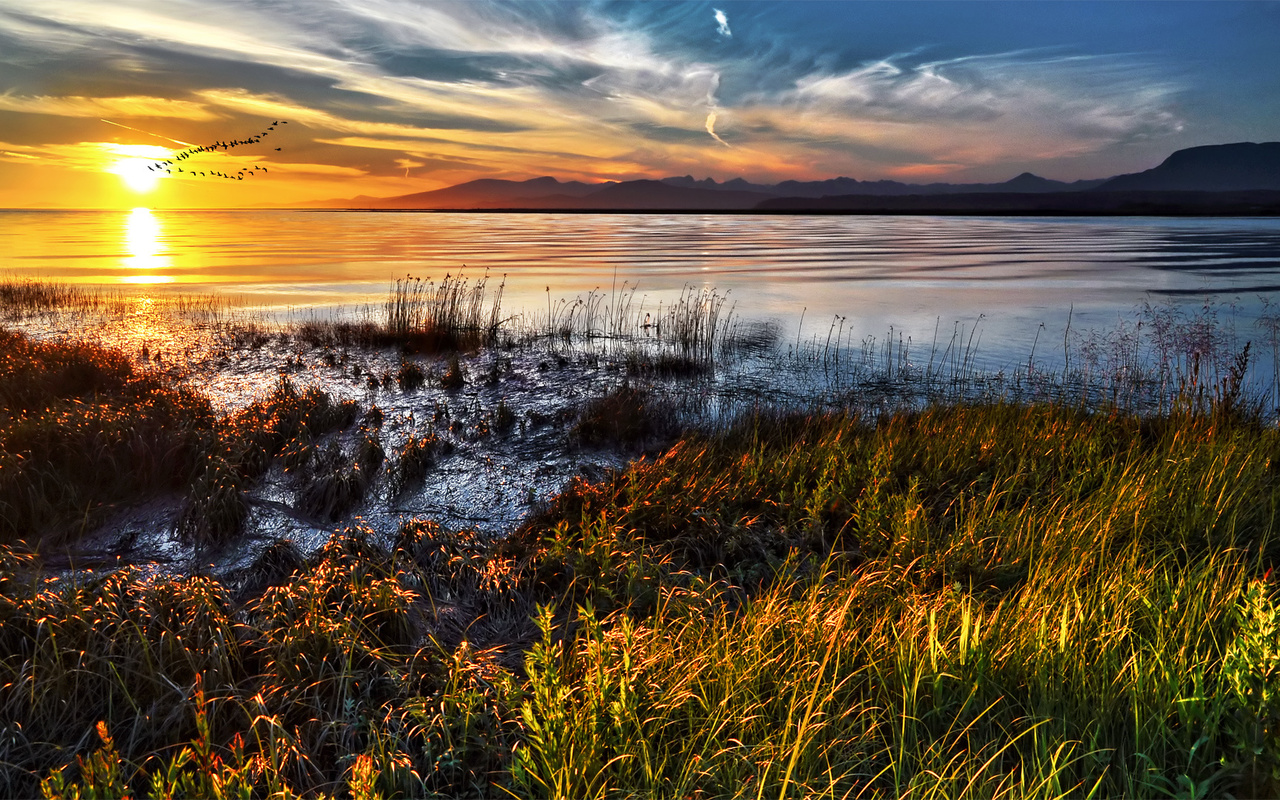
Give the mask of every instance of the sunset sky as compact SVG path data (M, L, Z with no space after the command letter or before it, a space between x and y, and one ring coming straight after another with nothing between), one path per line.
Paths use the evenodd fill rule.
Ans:
M1175 149L1202 144L1280 140L1280 3L798 2L428 2L405 0L0 0L0 207L196 207L294 203L315 199L406 194L484 177L523 179L543 175L591 181L684 175L767 182L847 176L862 179L1002 181L1028 170L1055 179L1095 178L1152 167ZM284 119L262 142L189 158L187 169L229 173L263 166L244 180L157 174L144 165L191 147L251 136Z

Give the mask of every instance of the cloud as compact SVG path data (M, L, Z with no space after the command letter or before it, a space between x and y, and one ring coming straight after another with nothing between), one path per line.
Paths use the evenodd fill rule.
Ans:
M125 118L151 117L156 118L177 118L194 121L209 121L219 118L202 104L188 101L146 96L108 97L64 96L22 96L6 92L0 94L0 110L27 113L69 117L101 118L105 116Z
M732 35L725 12L719 9L713 9L714 13L714 17L717 23L717 32L720 36L731 39Z
M1183 122L1173 110L1180 87L1155 75L1138 62L1120 57L1065 57L1042 53L1019 52L936 61L913 61L914 56L900 55L872 61L842 72L815 72L798 77L790 89L746 97L734 111L745 127L762 131L781 131L803 151L850 147L869 165L881 162L883 175L897 164L939 164L963 168L1014 160L1042 160L1081 155L1123 142L1170 135L1181 131Z
M718 142L726 147L731 146L721 138L715 131L715 125L717 118L717 113L713 110L706 116L705 127L706 131Z

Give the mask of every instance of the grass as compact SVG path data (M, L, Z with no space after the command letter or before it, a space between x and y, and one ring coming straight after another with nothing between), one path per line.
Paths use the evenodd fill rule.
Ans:
M1084 414L1072 408L992 406L935 409L864 424L844 416L757 420L720 439L685 442L651 465L637 465L606 486L579 485L507 545L526 554L541 600L583 609L568 640L544 617L542 642L529 653L530 695L524 713L531 740L515 777L527 792L576 796L1104 796L1203 795L1274 796L1280 763L1272 726L1278 648L1258 637L1276 623L1273 452L1276 431L1197 417L1152 420Z
M795 349L847 390L864 378L925 386L924 402L859 412L753 412L717 432L695 434L598 482L576 481L509 535L494 539L413 519L388 544L350 528L309 559L284 542L227 582L124 570L51 575L39 563L50 533L82 519L81 498L106 504L172 489L174 468L120 470L137 453L187 459L189 539L213 544L235 534L249 482L280 462L316 516L339 517L384 469L393 494L427 478L440 441L428 433L386 454L378 434L381 416L285 380L240 413L218 416L198 394L176 392L114 351L7 336L0 386L4 503L42 497L0 550L0 795L60 797L279 796L778 797L1259 797L1280 795L1280 594L1275 577L1280 438L1244 379L1259 347L1228 340L1194 344L1194 327L1175 320L1151 334L1168 359L1141 358L1133 336L1084 348L1057 377L1040 384L1034 352L1017 378L1031 387L1018 403L951 393L952 380L977 381L976 333L959 328L926 367L899 336L850 348L837 321L827 344ZM671 415L649 392L624 386L588 405L570 435L582 444L645 444ZM23 442L30 430L70 452L100 441L103 471ZM613 331L631 299L580 312ZM706 350L662 345L685 364ZM170 438L145 447L129 437L146 430ZM1102 392L1091 371L1119 376Z
M1188 412L1154 417L1096 413L1059 405L982 404L939 407L864 421L848 414L753 416L720 435L693 437L598 484L577 483L512 535L496 541L408 522L391 550L381 550L357 529L336 537L303 567L285 551L255 594L238 599L212 579L178 580L128 571L48 580L16 549L3 556L0 703L10 724L0 749L5 794L30 794L41 780L49 797L128 786L137 795L162 796L180 781L193 793L425 795L747 797L1016 797L1273 796L1280 788L1280 646L1276 584L1277 430L1236 415Z
M624 384L586 402L569 433L571 439L579 444L594 447L608 446L625 447L643 446L646 442L670 438L675 431L675 426L670 417L670 410L651 392Z
M133 502L150 494L180 489L199 472L216 420L207 399L187 389L173 388L167 381L136 369L125 354L77 343L39 343L0 328L0 543L24 537L74 538L88 526L102 519L115 504Z
M304 443L353 424L359 410L353 402L337 403L317 387L300 390L283 376L270 394L229 415L215 414L208 399L189 388L174 388L168 379L139 368L122 352L81 343L38 342L0 328L0 512L0 543L22 538L52 544L72 542L119 507L166 493L181 492L187 497L176 528L189 543L216 544L237 534L247 511L242 491L279 457L305 452Z

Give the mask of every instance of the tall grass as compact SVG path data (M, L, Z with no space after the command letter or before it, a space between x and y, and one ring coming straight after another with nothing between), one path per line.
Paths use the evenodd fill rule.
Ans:
M1014 797L1273 796L1279 789L1280 606L1271 570L1276 561L1277 431L1232 414L1143 417L1051 405L984 404L941 407L864 422L851 415L752 417L720 436L692 438L599 484L578 483L511 536L497 541L453 535L427 523L407 524L390 552L357 530L335 538L317 557L241 601L212 579L176 580L131 572L44 581L29 557L7 550L0 560L0 707L10 724L0 745L5 793L28 794L41 779L49 796L120 789L164 797L176 785L282 792L610 797ZM481 655L472 642L522 643L533 636L526 654Z
M447 274L438 283L411 276L395 279L386 304L386 327L390 335L420 349L458 349L466 342L489 343L495 340L501 324L501 301L505 281L499 284L491 300L487 296L488 273L476 280Z
M523 711L531 737L515 775L520 786L539 795L1013 797L1275 794L1280 754L1270 733L1278 647L1259 638L1277 620L1276 594L1267 571L1275 560L1274 430L1190 416L1158 420L1090 415L1066 408L987 405L896 416L870 426L845 417L755 421L725 439L687 442L652 464L637 465L605 487L580 486L510 545L531 548L534 579L547 601L581 605L578 631L566 640L545 618L543 639L529 655L530 691Z

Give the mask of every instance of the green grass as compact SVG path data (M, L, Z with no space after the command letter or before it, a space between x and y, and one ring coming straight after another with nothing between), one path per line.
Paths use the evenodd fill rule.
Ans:
M488 545L421 524L407 526L394 552L378 551L357 531L336 539L303 569L239 606L212 580L175 581L131 572L43 583L12 553L5 561L2 705L11 724L3 756L9 794L46 779L50 795L115 783L141 794L183 779L206 790L416 796L424 793L580 797L852 797L1273 796L1280 787L1280 613L1273 581L1277 432L1234 417L1098 415L1061 407L990 404L888 416L871 425L844 415L751 418L722 436L690 439L600 485L578 484L511 537ZM538 625L528 650L476 651L464 631L445 636L437 611L460 603L495 640L516 641Z
M719 439L685 442L654 463L638 465L607 486L579 486L511 542L526 555L541 599L581 604L580 628L566 641L544 620L544 638L529 655L530 697L523 709L531 740L517 765L517 784L532 792L573 796L1084 796L1275 796L1280 769L1276 721L1280 647L1269 634L1279 619L1272 582L1276 431L1237 421L1090 415L1064 408L984 405L893 416L871 426L842 416L756 420Z
M310 560L282 545L231 586L203 576L173 578L132 569L49 577L20 544L0 552L0 795L66 797L416 796L645 797L1255 797L1280 795L1280 598L1273 575L1280 487L1280 433L1222 391L1150 416L1056 404L960 403L863 419L851 413L752 415L717 435L695 435L598 483L576 482L517 530L498 540L409 521L388 550L357 529L335 537ZM136 430L149 414L172 413L152 429L194 441L189 471L210 490L192 495L193 540L232 535L238 491L276 459L300 473L327 461L318 443L327 432L355 424L359 409L286 382L235 416L215 418L198 396L168 391L113 352L34 343L12 335L5 353L4 436L33 425L78 443ZM396 486L423 478L434 444L426 439L386 456L371 417L349 453L335 452L333 469L363 476L387 467ZM6 503L56 484L24 463L43 451L4 441ZM83 497L113 498L117 488L65 461L77 505L46 495L47 520L69 520ZM11 538L39 528L14 522ZM140 478L134 494L155 490Z

